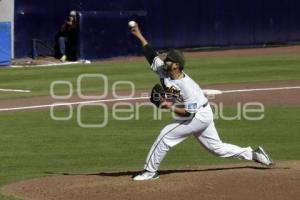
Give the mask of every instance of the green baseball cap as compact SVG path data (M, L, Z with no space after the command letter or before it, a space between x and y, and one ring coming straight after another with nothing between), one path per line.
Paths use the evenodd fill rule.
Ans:
M167 53L166 60L167 62L168 60L173 62L180 63L178 64L182 67L180 68L183 68L185 64L185 58L182 52L176 49L172 49Z

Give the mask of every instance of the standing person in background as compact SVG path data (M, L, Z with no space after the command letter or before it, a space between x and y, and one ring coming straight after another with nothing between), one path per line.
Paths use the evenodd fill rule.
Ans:
M77 14L75 10L71 11L69 15L65 21L57 35L56 39L56 43L58 48L60 61L63 62L69 60L69 56L72 57L76 57L76 53L76 49L75 51L77 44L77 18ZM73 55L71 54L75 54L75 55Z

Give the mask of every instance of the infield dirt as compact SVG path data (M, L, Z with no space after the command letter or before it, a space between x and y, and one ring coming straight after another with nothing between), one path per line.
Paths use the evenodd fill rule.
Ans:
M230 93L226 93L209 98L210 102L218 103L222 102L225 106L235 106L238 102L242 103L251 102L259 102L267 106L270 105L283 106L287 106L300 105L300 88L295 89L283 90L273 90L242 92ZM233 90L248 89L276 88L287 87L300 87L300 80L290 80L288 81L273 81L267 82L247 83L225 84L218 84L206 86L203 86L203 89ZM51 104L57 103L58 100L53 98L49 96L43 96L39 97L35 97L18 99L0 100L0 109L7 109L9 110L0 112L11 112L28 111L32 111L34 108L14 110L9 108L36 107L43 105L50 105L46 109L50 108ZM79 98L77 95L67 100L59 100L59 103L70 103L88 101L88 100ZM134 97L145 97L145 95L149 95L150 90L146 91L135 91ZM145 99L129 100L127 101L134 102L146 102L150 99L144 98ZM128 96L129 92L124 91L124 92L117 93L122 96ZM113 99L113 97L110 93L106 99ZM111 100L108 104L112 104L113 100ZM98 95L100 94L91 93L94 95ZM44 107L37 109L45 109Z
M239 164L207 166L191 169L181 169L161 171L160 179L150 181L134 182L130 177L138 172L108 172L104 173L100 172L85 174L69 174L65 173L58 175L15 183L7 186L2 189L2 193L31 200L80 200L84 199L93 200L105 199L116 200L151 200L155 199L174 200L190 199L213 200L227 199L234 200L250 200L254 199L259 200L283 200L298 199L300 195L300 161L277 161L275 166L270 168L266 168L252 162Z

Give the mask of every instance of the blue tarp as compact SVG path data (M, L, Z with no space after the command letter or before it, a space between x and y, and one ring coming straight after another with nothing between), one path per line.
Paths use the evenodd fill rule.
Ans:
M9 22L0 22L0 66L3 66L10 65L11 61L11 23Z

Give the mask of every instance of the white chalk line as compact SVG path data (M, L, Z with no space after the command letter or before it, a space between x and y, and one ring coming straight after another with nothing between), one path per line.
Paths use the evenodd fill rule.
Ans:
M6 111L25 110L32 109L45 108L49 108L55 106L66 106L70 105L89 104L97 103L108 102L123 101L132 100L136 100L149 99L149 97L129 97L131 98L126 98L110 99L96 100L86 101L82 101L63 103L56 103L43 105L27 106L22 107L4 108L0 109L0 113L2 111ZM293 87L288 87L268 88L260 88L252 89L234 90L230 90L220 91L223 93L233 93L246 92L265 91L284 90L300 89L300 86L295 86Z
M300 86L295 86L293 87L287 87L271 88L262 88L252 89L248 89L232 90L227 90L221 92L223 93L237 93L246 92L261 91L267 91L282 90L300 89Z
M8 111L21 110L34 109L43 108L47 108L55 106L66 106L71 105L88 104L99 103L106 102L123 101L132 100L136 100L147 99L150 97L132 97L130 98L109 99L98 100L84 101L73 102L63 103L56 103L43 105L27 106L23 107L5 108L0 109L0 111Z
M0 91L5 92L16 92L25 93L29 93L32 91L30 90L13 89L6 89L0 88Z
M10 67L14 68L33 67L50 67L61 66L77 64L91 64L91 61L87 60L79 60L81 61L65 62L52 62L45 64L38 64L40 65L33 64L29 64L31 63L24 65L11 65Z

